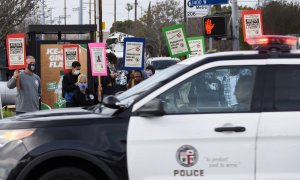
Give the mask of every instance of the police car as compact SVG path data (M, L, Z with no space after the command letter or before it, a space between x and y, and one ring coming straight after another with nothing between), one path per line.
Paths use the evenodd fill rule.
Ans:
M0 179L17 180L97 180L170 180L174 179L233 180L300 180L300 120L300 52L288 52L286 44L295 43L296 39L292 37L265 37L252 40L263 45L259 50L243 52L224 52L195 57L179 63L144 81L133 88L117 96L108 96L101 105L86 109L74 108L29 113L2 120L0 124Z

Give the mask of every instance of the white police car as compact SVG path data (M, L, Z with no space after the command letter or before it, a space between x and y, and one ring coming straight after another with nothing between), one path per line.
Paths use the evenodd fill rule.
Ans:
M74 109L56 110L20 115L0 122L0 179L17 180L50 180L54 179L91 180L101 179L106 180L176 180L180 179L227 180L300 180L300 120L300 52L289 52L285 44L295 43L296 39L292 37L264 37L253 40L265 44L258 51L216 53L189 59L168 68L117 96L110 96L105 99L102 107L98 106L93 109Z
M259 51L243 52L223 52L190 59L173 66L160 74L160 79L156 80L158 86L149 85L151 81L139 85L136 89L124 93L120 100L134 91L150 89L152 90L135 101L132 110L133 114L129 123L127 152L129 172L129 179L134 180L198 179L213 180L225 179L230 180L293 180L300 179L300 89L300 53L286 53L286 44L290 45L296 42L296 38L288 37L266 36L261 38L257 38L251 43L261 44ZM142 88L147 85L155 88Z

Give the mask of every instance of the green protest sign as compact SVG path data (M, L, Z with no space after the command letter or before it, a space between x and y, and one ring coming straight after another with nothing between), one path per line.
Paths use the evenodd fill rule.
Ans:
M205 46L204 37L202 36L199 36L195 37L188 37L187 39L190 49L191 53L190 53L189 57L192 57L200 55L204 55L205 53Z
M163 35L167 45L168 49L170 53L171 57L177 57L190 54L190 49L186 39L186 33L182 24L177 24L177 25L166 27L163 28Z

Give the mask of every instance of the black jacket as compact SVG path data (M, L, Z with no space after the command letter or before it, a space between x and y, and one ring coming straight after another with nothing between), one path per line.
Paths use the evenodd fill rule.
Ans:
M65 99L65 93L68 92L73 92L78 89L78 86L75 85L77 81L79 75L73 75L71 71L70 73L68 73L63 76L62 87L62 94Z
M91 90L87 89L86 90L86 94L83 94L78 88L75 92L75 93L71 100L71 107L83 107L90 106L94 105L98 103L98 99L97 97Z

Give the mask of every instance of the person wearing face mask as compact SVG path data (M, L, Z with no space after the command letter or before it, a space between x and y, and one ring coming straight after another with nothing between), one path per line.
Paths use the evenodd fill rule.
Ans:
M78 88L78 82L77 84L78 77L80 73L81 68L81 64L77 61L74 61L72 64L72 71L68 73L63 76L62 87L62 94L66 101L66 107L71 107L71 100L75 92Z
M10 89L17 88L16 105L16 114L22 114L28 112L38 111L39 109L39 102L41 95L41 81L39 76L34 73L35 69L35 58L32 56L27 56L26 59L26 64L27 66L24 71L16 70L15 71L13 76L7 83L7 87Z
M71 99L71 107L83 107L90 106L94 105L98 103L98 99L94 93L89 89L87 87L87 76L83 74L80 74L78 77L78 85L79 89L77 89Z

